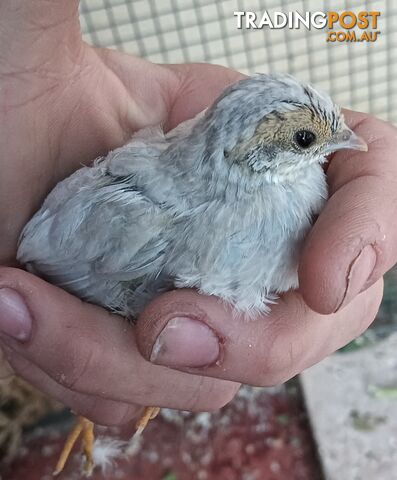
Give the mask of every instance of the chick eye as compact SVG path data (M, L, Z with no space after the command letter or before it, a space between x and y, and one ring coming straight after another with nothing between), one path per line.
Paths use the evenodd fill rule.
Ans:
M316 139L316 135L312 132L308 130L300 130L295 133L294 138L295 141L298 146L304 149L308 148L314 143Z

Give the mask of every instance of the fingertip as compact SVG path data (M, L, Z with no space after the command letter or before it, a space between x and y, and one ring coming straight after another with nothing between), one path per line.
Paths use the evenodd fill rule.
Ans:
M23 296L27 303L33 309L45 309L47 305L53 305L59 302L63 302L69 299L73 302L76 301L81 302L77 298L70 295L66 291L51 284L33 274L19 268L4 267L0 267L0 288L9 288L13 289Z
M299 269L300 290L307 304L318 313L329 314L343 308L359 294L373 284L395 263L396 253L396 233L393 222L395 215L395 189L375 176L362 176L347 183L332 195L313 227L306 241L302 252Z

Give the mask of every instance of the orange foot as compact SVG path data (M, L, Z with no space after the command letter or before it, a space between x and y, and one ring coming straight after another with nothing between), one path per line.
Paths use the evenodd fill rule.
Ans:
M81 434L82 436L82 441L83 453L85 458L84 467L83 465L84 475L87 477L91 476L94 466L92 452L93 454L94 432L94 424L83 416L78 416L75 424L68 436L53 474L55 476L59 475L62 472L69 457L72 449Z
M154 419L158 414L160 412L160 408L156 407L146 407L142 415L139 419L136 424L136 433L135 431L134 437L139 435L143 432L150 420Z

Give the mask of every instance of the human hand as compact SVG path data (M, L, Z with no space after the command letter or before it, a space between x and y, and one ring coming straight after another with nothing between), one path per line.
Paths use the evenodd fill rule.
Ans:
M213 298L205 298L192 291L169 293L157 299L145 310L137 327L139 346L144 356L158 364L168 365L186 372L202 374L257 385L271 385L285 381L351 341L368 327L377 313L382 294L382 275L395 264L397 255L397 229L394 224L397 213L397 195L396 190L397 166L394 152L397 146L397 132L395 127L362 113L346 111L345 116L350 127L369 144L369 153L346 151L337 152L331 160L327 173L330 197L307 239L301 259L299 273L300 285L299 292L290 292L282 296L269 315L247 323ZM218 363L210 367L194 369L186 368L185 358L176 358L175 351L180 351L174 328L167 329L167 322L175 316L188 317L207 323L221 340ZM190 352L199 349L200 335L183 335L180 320L177 337L183 338L185 351ZM172 350L172 359L168 354Z
M394 220L397 214L397 166L394 153L397 146L397 131L395 127L363 113L345 111L346 122L369 146L369 152L338 151L331 160L327 170L330 198L306 240L299 268L300 292L290 292L282 296L269 315L252 322L246 322L214 298L205 298L192 291L171 292L155 300L144 312L137 327L139 346L144 356L157 364L166 365L184 371L257 385L270 385L283 382L348 343L362 333L372 322L379 308L383 287L382 275L397 262L397 230ZM175 355L183 338L185 352L200 350L200 335L183 334L181 320L177 330L166 325L175 316L193 318L208 325L220 339L218 363L209 367L192 369L186 367L186 359Z
M171 292L154 301L144 312L135 330L121 319L91 305L84 304L61 290L19 270L4 268L0 274L0 286L14 289L24 298L32 318L32 330L29 334L21 322L23 309L15 310L12 326L26 340L21 342L2 335L1 343L17 373L82 414L99 423L122 423L135 416L139 405L155 405L197 410L218 408L232 397L239 385L225 380L264 385L281 382L356 337L374 319L381 297L380 281L353 300L359 288L355 282L349 289L351 303L335 314L325 316L314 313L305 303L321 313L330 313L341 303L351 263L366 242L377 245L377 264L371 282L377 280L395 261L395 236L389 219L394 215L393 170L392 156L397 142L394 127L366 116L351 113L350 126L363 122L355 130L370 143L370 152L360 159L350 152L336 154L328 171L333 196L313 229L303 256L300 274L302 294L292 292L284 296L268 317L249 323L243 322L213 298L205 298L191 291ZM77 2L52 2L50 10L45 0L33 0L29 5L10 0L2 3L0 10L0 35L10 38L18 31L18 40L0 54L0 114L5 128L0 134L0 145L3 152L0 222L5 225L1 253L3 263L11 264L20 230L54 184L85 162L125 142L133 131L146 125L162 122L171 127L206 107L227 84L238 79L240 75L223 68L205 65L161 67L124 54L88 47L81 42L77 25ZM178 328L164 329L169 319L175 317L193 319L177 322ZM174 368L169 369L146 362L137 349L137 343L144 357ZM4 324L13 317L0 307L0 318ZM365 276L365 267L351 269ZM164 334L156 344L157 337L162 330ZM0 303L5 296L0 289Z
M0 5L0 147L1 154L0 197L0 264L14 267L17 241L22 228L57 182L84 164L126 142L134 131L148 125L162 123L171 128L205 108L224 87L242 75L221 67L200 65L158 66L137 58L113 51L93 48L82 42L79 30L77 1L5 0ZM0 328L3 332L0 344L16 373L78 412L99 423L108 424L122 423L139 413L140 405L168 406L181 409L202 410L218 408L231 399L238 388L238 384L185 374L153 365L141 356L136 345L136 330L119 317L81 301L27 273L14 268L1 268L0 273ZM12 340L12 334L25 341ZM20 305L22 299L29 310Z

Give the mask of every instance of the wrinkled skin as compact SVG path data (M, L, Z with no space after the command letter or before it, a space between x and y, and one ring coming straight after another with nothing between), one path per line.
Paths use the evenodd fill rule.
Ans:
M238 318L214 298L203 297L192 291L171 292L155 300L143 313L135 329L121 318L80 300L14 266L17 240L21 229L54 185L81 165L125 142L136 129L161 122L169 129L205 108L227 85L239 79L241 74L221 67L203 64L158 66L138 58L103 49L95 49L81 41L76 0L1 0L0 5L0 237L0 288L12 288L24 299L32 318L32 330L25 342L0 333L0 345L16 373L76 411L101 424L122 424L136 417L143 404L194 410L209 410L218 408L232 399L241 382L259 385L280 383L320 360L364 331L375 317L382 295L382 276L397 260L397 195L396 128L365 114L346 111L347 123L369 143L369 153L344 151L335 155L328 170L331 197L307 240L300 267L300 293L292 292L283 296L268 317L247 323ZM151 357L157 364L149 361L157 337L174 315L195 318L202 336L191 329L163 339L161 351L167 350L166 355ZM367 260L354 265L354 261L366 245Z

